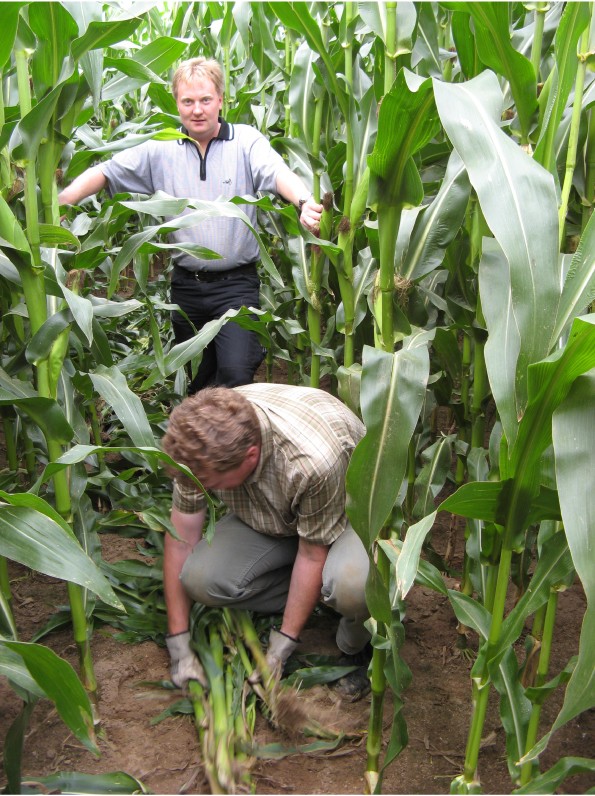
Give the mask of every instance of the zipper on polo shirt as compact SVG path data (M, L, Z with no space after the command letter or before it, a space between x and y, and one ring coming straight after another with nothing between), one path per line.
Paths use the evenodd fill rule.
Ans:
M200 149L195 142L194 146L199 157L200 163L200 168L199 173L201 181L206 181L206 161L209 150L213 141L220 140L232 140L234 137L234 129L232 124L225 123L227 131L227 138L224 138L221 134L224 128L222 127L218 135L210 140L206 148L204 158L201 153ZM177 144L185 144L190 143L186 140L179 139ZM224 123L223 117L219 117L220 122Z
M206 162L208 153L212 143L215 139L211 139L208 144L205 152L204 159L198 147L196 147L200 160L200 180L205 182L207 177L206 166Z

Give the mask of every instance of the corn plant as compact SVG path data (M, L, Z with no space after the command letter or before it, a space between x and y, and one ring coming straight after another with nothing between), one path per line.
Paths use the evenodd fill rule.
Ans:
M571 554L583 546L586 530L561 499L537 511L545 475L540 459L551 443L557 408L566 415L566 395L573 406L573 382L583 398L589 391L587 372L593 368L593 337L590 316L574 320L592 300L593 266L591 231L588 222L564 283L558 230L568 214L564 193L558 214L553 179L494 125L502 110L502 94L492 74L486 72L457 86L435 78L432 85L426 82L428 112L420 115L424 124L432 124L436 113L462 162L492 237L481 240L479 279L482 313L489 331L484 353L488 377L501 421L498 454L493 455L492 468L499 468L500 482L471 482L441 505L478 523L467 548L492 551L492 566L482 567L478 601L458 592L449 593L459 622L473 627L484 641L473 671L474 709L463 775L453 783L454 792L470 792L479 787L476 775L482 727L491 683L499 692L512 780L528 789L536 782L533 762L545 746L550 733L535 747L543 692L533 688L526 697L515 683L520 668L510 648L527 616L537 610L534 626L541 648L538 682L541 689L546 677L556 590L564 587L578 570L588 595L590 577ZM354 456L348 481L353 502L350 515L359 534L374 546L374 538L388 518L399 488L387 482L378 463L390 450L391 421L397 423L401 410L399 405L391 415L368 423L368 435ZM503 6L457 4L448 7L474 18L477 51L484 62L509 79L521 141L527 144L536 97L530 68L507 41L508 21ZM369 581L378 599L370 601L373 619L386 627L374 645L394 656L399 646L383 641L415 576L422 541L432 526L434 513L409 528L401 556L397 540L378 543L396 565L394 595L387 601L389 582L379 553L378 572ZM538 563L531 586L510 616L504 620L504 606L513 554L531 541L528 526L542 521ZM593 703L587 635L583 632L578 667L568 686L566 704L550 732ZM403 203L418 204L422 197L411 165L403 183L404 170L371 155L370 164L393 192L397 224ZM579 40L586 51L588 12L570 5L560 26L560 49ZM361 391L362 411L366 419L368 389L382 408L397 397L396 388L378 389L381 380L364 363ZM378 734L375 726L369 757L368 788L379 788ZM567 761L557 765L558 783L571 771L592 769L590 761ZM392 350L392 308L385 304L383 341L386 350ZM364 452L378 478L362 489ZM384 762L389 761L404 735L401 721L400 740L396 742L395 724ZM574 170L576 140L570 123L568 162ZM557 466L567 457L561 437L553 446ZM417 118L414 104L403 122L411 130ZM584 418L572 417L585 431L592 421L587 409ZM551 523L563 519L565 533L552 534ZM587 483L578 488L582 509L588 499ZM572 80L572 69L559 58L565 81ZM574 107L580 109L584 83L580 81ZM540 209L534 217L531 198L540 195ZM418 93L421 107L423 82L409 83ZM372 667L372 682L382 667ZM389 247L386 257L390 263L395 259Z
M520 789L556 787L571 772L592 764L564 758L553 771L539 775L536 762L551 732L592 704L592 584L584 519L593 515L583 474L589 473L592 393L593 209L593 3L543 4L471 3L195 3L146 8L76 3L0 3L0 302L0 402L9 468L0 481L6 524L0 563L3 645L34 697L46 686L33 683L10 644L16 644L7 558L44 570L29 534L37 521L74 542L102 567L118 597L101 580L68 586L84 683L93 693L89 615L117 620L118 607L135 603L98 558L97 531L114 525L167 533L167 514L152 505L154 495L167 496L157 451L168 405L184 393L184 367L196 368L203 348L227 321L255 327L267 349L268 378L277 358L286 360L292 381L317 385L324 375L365 420L369 432L354 456L348 480L350 516L370 555L369 600L374 649L367 789L380 791L383 771L408 740L401 709L410 675L400 658L407 593L415 579L446 593L441 576L419 553L429 547L435 496L449 478L458 489L441 507L467 520L461 592L448 592L460 626L476 632L481 641L472 681L474 711L463 773L453 789L476 790L483 713L491 686L499 693L511 780ZM163 196L89 200L60 220L56 184L76 176L95 160L144 140L180 136L168 77L177 60L204 53L221 59L226 77L225 115L230 121L256 124L326 205L319 240L298 227L294 210L259 197L263 311L231 311L181 346L172 345L166 288L169 248L166 230L216 213L244 218L240 196L229 203L202 203ZM589 600L578 659L567 666L566 702L559 717L541 739L540 706L549 690L548 660L557 595L577 572ZM522 686L512 646L525 618L532 616L531 650ZM388 683L394 693L394 723L384 756L381 735L382 700ZM447 436L436 437L431 420L446 405L454 423ZM158 608L138 620L138 630L154 636L164 617ZM519 605L505 617L502 598L511 579L518 590ZM497 422L485 449L485 406L493 401ZM531 580L522 564L531 555L537 562ZM11 736L16 756L24 718ZM132 296L119 295L132 272ZM164 272L155 283L151 275L156 260ZM19 787L16 757L9 781ZM121 458L116 467L108 463L107 450Z

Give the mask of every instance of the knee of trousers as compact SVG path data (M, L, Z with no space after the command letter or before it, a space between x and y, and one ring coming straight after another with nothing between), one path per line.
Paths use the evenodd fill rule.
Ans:
M252 383L256 371L264 358L264 350L260 344L256 344L253 348L241 361L222 361L218 356L216 379L217 385L232 387Z
M236 367L218 366L216 374L216 384L219 386L234 387L252 383L256 371L260 362L246 363Z
M180 575L180 579L185 591L195 602L209 606L218 606L228 604L238 598L239 594L234 584L225 578L225 573L221 572L203 560L198 556L194 557L190 556L185 562Z
M368 569L356 564L347 563L338 571L332 572L325 578L323 573L323 583L322 594L324 602L330 606L342 616L352 620L363 621L369 617L369 610L366 603L365 591Z

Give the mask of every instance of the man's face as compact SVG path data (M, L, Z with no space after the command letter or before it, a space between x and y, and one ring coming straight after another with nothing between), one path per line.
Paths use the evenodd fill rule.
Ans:
M219 114L222 108L223 97L217 93L214 83L209 78L198 78L190 83L179 82L176 101L182 123L191 137L202 145L206 145L219 132Z
M214 470L208 470L196 475L205 489L214 490L234 489L242 485L255 469L259 461L260 449L256 446L252 446L248 451L242 463L237 467L223 472L219 472Z

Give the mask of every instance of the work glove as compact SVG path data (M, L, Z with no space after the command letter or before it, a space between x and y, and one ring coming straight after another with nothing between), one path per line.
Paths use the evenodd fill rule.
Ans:
M273 681L280 679L285 664L298 645L300 639L295 639L280 631L271 628L269 638L269 642L266 657L266 664L272 676ZM254 684L263 681L263 673L256 668L249 679L249 683Z
M179 688L184 688L189 680L198 680L203 687L207 687L208 683L203 669L198 659L190 646L190 633L186 631L181 633L166 636L166 642L171 661L170 673L172 682Z

